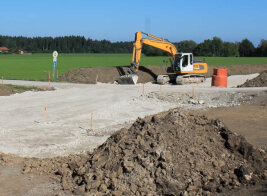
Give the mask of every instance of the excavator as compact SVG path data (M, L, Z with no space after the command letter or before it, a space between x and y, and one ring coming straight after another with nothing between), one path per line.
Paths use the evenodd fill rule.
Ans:
M170 64L171 66L167 68L167 73L164 75L157 75L157 84L175 83L180 85L192 83L200 83L205 81L205 76L201 75L207 72L208 67L207 63L200 61L194 61L192 53L179 53L175 46L172 43L165 39L157 37L156 36L138 31L135 35L135 41L133 44L133 49L132 60L131 65L126 75L122 75L118 80L118 84L136 84L138 80L137 73L139 69L142 49L143 44L145 44L162 50L167 52L169 56ZM145 35L149 38L143 38L142 35Z

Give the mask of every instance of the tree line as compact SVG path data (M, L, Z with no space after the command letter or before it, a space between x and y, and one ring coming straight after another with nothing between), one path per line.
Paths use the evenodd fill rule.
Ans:
M261 40L260 44L256 47L254 46L252 42L247 39L245 39L240 42L234 42L236 43L222 41L219 37L215 37L211 40L209 39L202 42L198 44L195 42L191 40L187 40L179 42L174 44L178 50L178 51L185 52L193 53L196 56L204 56L225 57L267 57L267 40ZM166 54L162 51L151 47L144 47L144 51L142 52L148 55L157 56Z
M49 37L32 37L34 38L19 36L0 36L0 47L3 46L9 48L9 53L13 53L19 50L21 50L32 53L50 53L56 50L61 53L132 53L132 46L133 42L111 42L107 40L93 40L89 38L87 39L83 36L79 36ZM245 39L240 42L226 42L217 37L215 37L212 39L205 40L198 44L191 40L187 40L175 43L174 44L180 52L192 52L196 56L216 56L223 57L234 56L247 57L258 56L267 57L267 40L261 40L260 44L256 48L252 42L247 39ZM145 45L144 46L142 51L144 55L153 56L159 56L166 55L166 53L158 49Z

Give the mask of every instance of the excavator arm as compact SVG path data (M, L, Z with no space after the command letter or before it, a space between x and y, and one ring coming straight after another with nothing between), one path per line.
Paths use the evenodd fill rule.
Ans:
M139 69L140 62L142 49L143 44L145 44L162 50L165 51L169 54L169 58L172 65L175 55L178 52L175 46L171 43L161 38L159 38L150 34L147 34L140 31L138 31L135 35L135 41L133 45L133 52L132 59L131 68L130 68L132 72L136 73ZM144 34L148 37L152 38L154 39L142 38L142 34Z
M168 41L158 37L138 31L135 35L135 41L133 44L133 52L131 65L129 69L128 70L128 74L124 75L123 75L118 79L118 83L121 84L136 84L138 79L137 72L139 69L140 62L142 49L143 44L145 44L162 50L167 52L169 55L169 57L171 65L173 64L175 57L176 52L177 54L177 50L176 48L173 44ZM143 38L141 34L145 34L145 35L150 38Z

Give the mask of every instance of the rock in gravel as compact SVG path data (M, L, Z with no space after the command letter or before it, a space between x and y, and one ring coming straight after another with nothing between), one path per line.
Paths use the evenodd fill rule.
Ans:
M245 185L254 184L264 179L267 166L266 152L255 148L246 141L244 137L237 135L226 128L220 121L207 119L205 116L196 116L177 109L175 109L162 113L142 119L137 119L129 129L122 129L116 132L103 144L97 148L92 154L76 155L72 155L68 157L62 158L32 160L25 163L24 170L28 172L47 172L57 177L60 181L63 189L79 195L85 193L89 195L186 195L213 195L217 193L226 193L231 190L240 188Z
M194 105L198 104L198 101L194 99L190 99L188 102L189 104L193 104Z
M199 100L198 103L201 104L205 104L205 101L203 100Z
M267 170L264 170L264 179L267 180Z

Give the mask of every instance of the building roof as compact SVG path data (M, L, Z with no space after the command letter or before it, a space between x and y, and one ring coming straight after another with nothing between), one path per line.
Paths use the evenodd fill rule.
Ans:
M0 50L3 51L8 51L9 49L5 47L0 47Z

